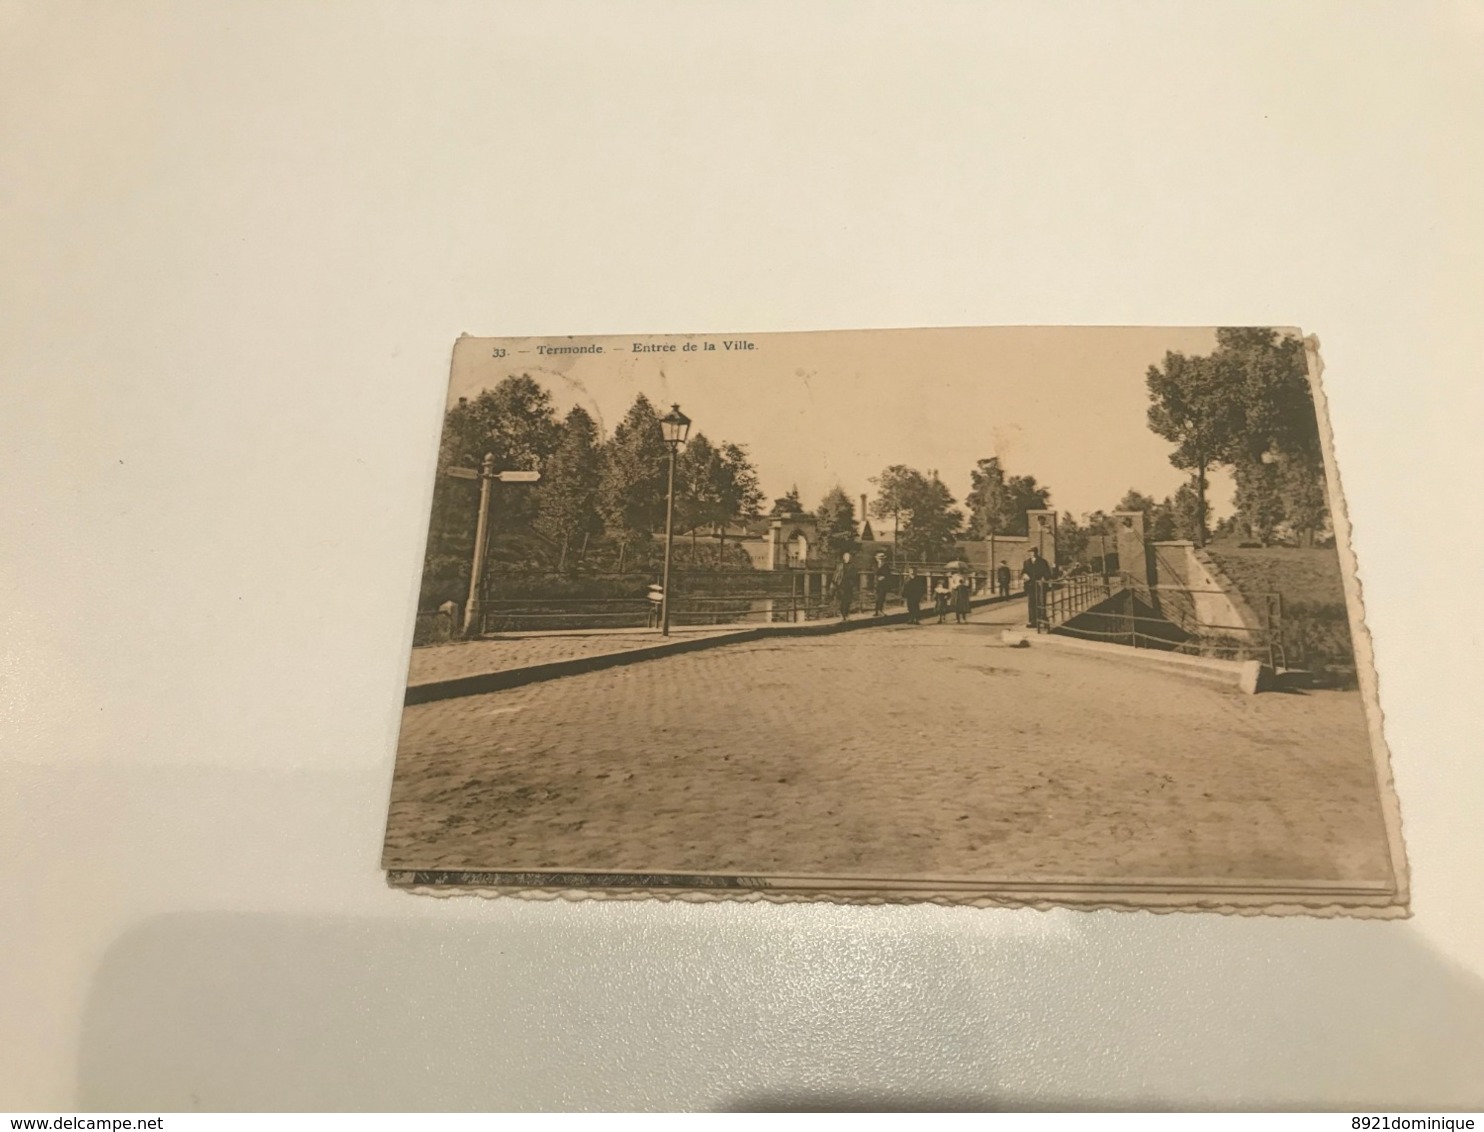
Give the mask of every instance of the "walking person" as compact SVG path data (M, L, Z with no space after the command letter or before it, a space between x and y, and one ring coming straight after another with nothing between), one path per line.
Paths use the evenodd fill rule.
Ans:
M1045 586L1052 575L1050 564L1042 557L1038 548L1032 546L1022 568L1022 576L1027 602L1027 628L1038 628L1041 620Z
M1010 569L1006 561L1002 559L995 573L995 580L999 595L1003 599L1007 599L1010 595L1010 588L1012 577Z
M920 623L921 605L927 591L927 578L918 575L913 567L907 566L903 572L902 593L907 609L910 624L916 625Z
M885 604L890 588L892 576L891 570L886 563L886 552L878 550L875 554L874 575L874 589L875 597L874 616L879 617L884 615Z
M933 589L934 604L938 624L943 624L949 607L950 589L946 578L941 578L936 584Z
M952 589L953 605L956 623L967 623L970 610L970 601L972 582L967 574L957 574L953 580Z
M841 622L847 621L854 600L857 583L856 571L851 568L851 552L843 552L832 578L832 590L839 607Z

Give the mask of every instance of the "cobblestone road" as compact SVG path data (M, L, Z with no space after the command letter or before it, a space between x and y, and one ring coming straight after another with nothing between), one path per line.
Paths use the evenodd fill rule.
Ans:
M1361 701L1356 692L1252 695L1053 647L1006 648L993 624L877 628L838 636L745 643L405 710L389 823L386 864L398 868L563 869L792 875L1213 878L1389 880L1383 825Z

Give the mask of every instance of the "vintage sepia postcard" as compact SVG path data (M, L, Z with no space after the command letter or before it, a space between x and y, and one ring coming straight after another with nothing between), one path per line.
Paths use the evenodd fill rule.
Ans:
M391 884L419 890L1076 906L1400 916L1409 908L1405 854L1312 339L1283 328L1013 328L529 339L460 338L454 349L383 857Z

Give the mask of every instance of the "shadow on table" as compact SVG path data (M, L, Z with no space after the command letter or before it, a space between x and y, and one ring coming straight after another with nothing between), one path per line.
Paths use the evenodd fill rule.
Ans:
M169 914L140 924L117 939L98 966L81 1021L77 1102L87 1111L697 1109L793 1111L1262 1108L1478 1108L1484 1101L1484 985L1430 949L1406 923L1125 913L1003 912L937 908L504 901L455 905L399 894L413 904L406 919L205 912Z

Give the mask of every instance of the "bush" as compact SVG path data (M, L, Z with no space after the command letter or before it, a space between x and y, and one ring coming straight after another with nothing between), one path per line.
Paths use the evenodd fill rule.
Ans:
M1347 609L1343 603L1292 602L1284 604L1281 628L1283 646L1289 665L1318 670L1340 670L1354 672L1355 659Z

